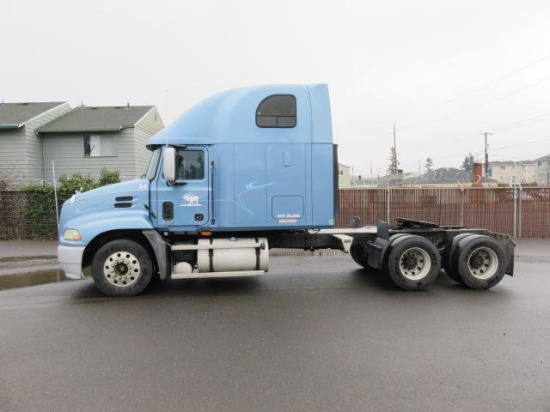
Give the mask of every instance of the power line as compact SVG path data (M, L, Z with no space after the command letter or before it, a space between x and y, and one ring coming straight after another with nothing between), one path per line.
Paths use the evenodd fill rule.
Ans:
M510 148L520 146L524 146L533 143L537 143L550 141L550 138L543 138L545 139L540 139L528 141L522 141L521 143L517 143L508 145L496 146L491 149L493 153L499 151ZM454 152L455 153L448 154L444 156L434 157L433 156L432 160L437 161L455 157L462 156L462 153ZM480 155L484 154L484 150L477 151L469 152L474 155Z
M475 93L497 83L538 64L546 60L550 59L550 54L512 71L507 74L468 91L469 92L462 93L452 98L437 104L433 104L431 107L439 107L445 104L449 104ZM458 114L468 110L475 109L486 104L509 97L510 95L515 94L523 90L537 85L550 79L550 75L534 83L523 86L501 96L478 105L440 116L427 121L429 123L451 115ZM416 125L424 122L412 122L408 125ZM410 117L416 117L429 110L423 110L425 111ZM406 124L407 122L401 124Z
M486 88L501 81L506 79L520 72L532 67L541 62L545 60L550 59L550 54L549 54L530 63L520 68L516 69L509 73L503 76L488 82L480 86L446 101L443 103L449 103L460 99L461 98L468 96Z
M530 118L517 121L517 122L506 125L499 128L493 129L497 132L501 132L517 128L525 127L533 124L545 121L550 120L550 113L540 115L536 116Z
M550 76L547 76L532 83L519 87L501 95L474 105L457 110L452 112L437 116L422 123L425 124L429 124L450 116L455 116L467 112L471 110L479 109L479 108L495 102L509 97L521 92L527 89L535 87L545 82L550 81ZM416 125L420 125L419 121Z

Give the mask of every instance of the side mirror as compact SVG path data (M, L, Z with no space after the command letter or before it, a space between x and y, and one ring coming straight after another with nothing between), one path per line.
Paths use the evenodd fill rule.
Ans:
M163 172L165 181L169 184L174 184L176 181L176 155L177 153L175 147L166 147L164 152L163 163Z

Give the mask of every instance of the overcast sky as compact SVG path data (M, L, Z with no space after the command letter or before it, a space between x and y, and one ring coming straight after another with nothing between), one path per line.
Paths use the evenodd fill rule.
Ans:
M393 140L393 126L397 126L397 154L404 172L418 172L429 155L437 167L459 167L469 151L483 159L484 137L479 133L489 131L489 160L525 160L550 154L550 0L422 0L348 1L252 0L136 1L20 0L5 2L0 8L0 100L7 102L38 101L68 101L73 105L156 104L166 125L194 103L218 91L243 86L268 83L328 83L331 96L335 143L339 144L340 162L352 166L356 175L385 174Z

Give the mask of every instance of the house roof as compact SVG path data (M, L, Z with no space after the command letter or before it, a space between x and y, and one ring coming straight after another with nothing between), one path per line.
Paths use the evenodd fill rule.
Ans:
M63 102L31 102L27 103L0 103L0 129L17 129L23 126L26 122L39 115L57 106L64 104Z
M83 106L74 109L55 120L37 129L38 134L59 133L84 132L115 132L127 128L132 128L145 114L151 110L154 106L126 106L116 107L112 106L92 107L87 107Z
M461 169L453 168L440 168L428 172L419 176L406 179L404 179L402 183L406 185L411 184L417 185L420 184L443 184L470 183L472 182L472 178L471 173ZM483 177L481 182L485 183L496 182L494 179Z

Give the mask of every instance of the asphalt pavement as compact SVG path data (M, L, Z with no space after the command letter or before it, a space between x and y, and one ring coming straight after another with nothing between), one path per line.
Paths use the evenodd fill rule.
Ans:
M57 242L53 241L23 240L16 240L12 241L0 241L0 278L12 277L17 275L22 276L43 272L52 272L61 270L60 266L57 260ZM2 282L0 279L0 289L2 289Z
M398 290L382 276L366 274L348 257L273 257L269 274L256 278L166 281L133 298L108 298L97 291L90 280L71 281L0 291L0 408L1 412L34 411L367 411L550 411L550 310L549 241L521 241L516 260L516 273L489 291L471 291L457 285L442 274L428 291L411 293Z

